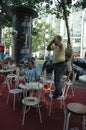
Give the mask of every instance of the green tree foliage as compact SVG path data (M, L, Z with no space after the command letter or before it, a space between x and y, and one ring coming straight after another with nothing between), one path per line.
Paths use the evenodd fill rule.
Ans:
M32 33L32 51L35 52L39 50L45 50L47 45L50 41L52 38L50 38L56 34L55 32L55 29L52 28L50 24L47 23L42 21L41 23L37 21L35 21L33 26Z
M4 34L2 38L3 44L5 45L6 49L10 49L9 48L12 43L12 36L11 31L12 33L12 28L6 28L4 32L3 31Z
M39 5L43 5L44 1L46 4L45 4L47 12L52 13L54 13L57 17L58 18L62 18L63 16L63 12L62 14L63 10L63 7L62 7L64 3L65 3L67 14L68 16L70 12L70 8L72 7L72 0L63 0L65 1L61 0L55 0L54 6L55 5L52 9L51 7L53 3L53 0L0 0L0 4L2 12L1 10L0 15L0 19L1 17L3 22L0 21L0 24L5 25L10 25L8 26L12 25L12 19L9 17L8 12L9 8L12 6L20 6L22 5L38 10L36 11L40 11L42 6ZM79 1L73 5L74 7L75 5L75 8L81 7L83 8L81 9L86 8L86 0L79 0L81 1L77 0Z
M43 3L45 2L45 8L47 12L48 13L55 14L57 18L64 18L66 25L68 37L68 41L70 42L69 28L68 23L68 16L70 12L71 6L72 8L72 0L55 0L55 4L54 2L53 4L53 0L0 0L0 9L1 7L0 17L1 21L0 19L0 31L2 27L5 26L12 26L12 19L13 18L9 17L8 12L10 11L8 11L11 6L19 6L23 5L37 10L37 12L40 12L42 8ZM73 6L75 6L75 8L79 8L81 7L82 9L86 8L86 0L77 0L77 1ZM54 6L52 5L54 4Z

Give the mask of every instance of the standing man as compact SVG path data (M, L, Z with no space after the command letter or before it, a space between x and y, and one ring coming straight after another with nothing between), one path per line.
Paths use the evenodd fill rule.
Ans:
M53 94L53 98L59 98L57 97L62 96L62 85L63 77L66 65L65 62L65 50L62 43L61 44L62 40L61 36L58 35L56 36L55 37L50 43L47 48L48 52L49 51L53 50L53 56L54 70L54 76L55 90Z

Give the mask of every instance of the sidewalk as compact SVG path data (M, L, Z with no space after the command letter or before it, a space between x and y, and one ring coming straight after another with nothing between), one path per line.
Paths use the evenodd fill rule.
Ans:
M81 87L86 88L86 69L85 71L84 69L83 74L82 76L79 76L79 80L77 81L76 82L80 88Z
M74 84L74 87L85 88L86 88L86 83L82 82L78 80L76 80Z

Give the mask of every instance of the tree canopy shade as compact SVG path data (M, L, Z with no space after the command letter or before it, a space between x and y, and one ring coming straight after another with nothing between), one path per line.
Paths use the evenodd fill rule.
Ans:
M78 1L74 4L71 4L73 3L71 2L75 0L56 0L53 2L53 0L0 0L0 11L1 9L0 14L0 28L4 26L12 26L12 20L10 16L8 14L8 10L11 6L15 6L19 5L18 6L22 5L26 7L30 7L31 8L36 9L37 13L38 11L39 13L42 8L43 3L45 3L45 7L47 12L53 14L55 14L57 18L63 18L65 21L67 30L68 38L68 42L70 42L70 36L68 22L68 18L70 11L71 7L74 6L75 8L79 8L81 7L82 9L86 8L86 0L76 0Z
M10 50L9 49L9 48L12 43L12 28L7 27L6 29L5 27L5 31L4 34L2 38L3 44L5 45L6 49Z
M0 17L1 17L3 22L0 21L1 25L6 25L4 26L11 25L12 25L11 21L12 23L11 19L8 14L8 9L12 6L18 6L22 5L32 8L37 10L35 11L40 11L42 7L41 5L45 2L46 11L49 13L55 14L57 17L57 18L61 18L63 17L64 19L64 14L62 13L63 11L63 5L65 4L66 11L66 15L68 16L70 12L70 8L72 7L72 2L74 0L55 0L54 4L53 1L54 0L0 0L0 9L1 7ZM77 8L79 7L86 8L86 0L78 0L73 6L75 6ZM52 9L51 6L53 5L54 5Z

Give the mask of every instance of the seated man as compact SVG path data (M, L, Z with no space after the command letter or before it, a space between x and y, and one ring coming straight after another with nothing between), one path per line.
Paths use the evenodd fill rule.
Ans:
M23 69L21 73L21 75L25 75L26 78L25 81L26 82L28 83L32 81L39 81L39 76L37 71L35 67L34 69L34 63L31 61L28 62L28 67Z
M8 64L8 68L12 69L14 71L16 68L16 63L15 65L14 60L10 60L10 62Z
M37 71L34 67L34 63L32 61L28 61L28 67L24 68L21 73L21 75L25 75L25 83L28 83L32 81L37 81L35 82L39 81L39 76ZM27 94L29 95L29 90Z

